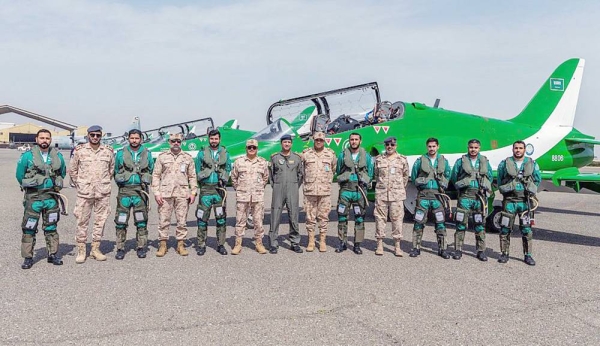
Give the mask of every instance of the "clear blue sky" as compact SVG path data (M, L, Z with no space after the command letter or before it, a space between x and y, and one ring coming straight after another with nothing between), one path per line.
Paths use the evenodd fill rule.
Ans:
M3 44L0 104L8 104L81 125L97 123L116 133L122 131L133 116L140 116L145 128L212 115L218 125L231 118L237 118L243 128L256 130L263 126L265 113L269 105L277 100L372 81L379 81L383 100L431 103L441 97L443 108L506 119L519 112L557 65L571 57L585 57L586 66L575 125L585 133L600 137L600 127L594 119L600 107L600 47L597 36L600 31L600 3L593 1L374 1L93 1L89 0L19 1L0 0L0 39ZM0 121L24 122L28 120L12 115L2 115Z

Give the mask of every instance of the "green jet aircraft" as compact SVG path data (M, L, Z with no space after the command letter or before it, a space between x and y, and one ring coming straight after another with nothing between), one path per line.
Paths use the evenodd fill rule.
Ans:
M280 137L285 134L294 134L292 151L299 152L313 145L311 137L316 129L327 129L326 145L338 154L347 146L350 133L355 132L362 135L362 145L373 157L384 151L384 139L390 136L398 137L398 152L406 155L411 166L420 155L426 153L425 140L430 137L438 138L440 145L439 151L452 163L467 151L467 141L475 137L481 141L481 153L487 156L494 170L503 159L512 155L512 142L523 139L527 144L526 155L536 160L540 167L544 179L549 179L556 185L566 184L578 191L584 187L600 192L600 174L581 173L578 168L591 164L594 157L594 145L600 144L594 137L582 133L573 127L584 67L584 59L573 58L562 63L550 76L520 114L509 120L495 119L438 108L415 102L378 103L374 110L364 113L365 121L360 122L360 126L335 133L327 105L328 93L324 93L308 96L317 106L305 108L303 112L310 126L309 134L298 133L299 125L291 123L284 118L273 120L268 112L267 121L274 121L263 130L251 136L259 141L259 155L267 159L280 150ZM233 160L245 154L245 143L239 143L227 148ZM411 186L405 205L409 212L414 210L417 189ZM378 114L386 121L370 124L374 114ZM360 86L372 87L379 98L376 82ZM281 101L271 106L270 110L285 102ZM491 212L495 216L499 208L495 207Z

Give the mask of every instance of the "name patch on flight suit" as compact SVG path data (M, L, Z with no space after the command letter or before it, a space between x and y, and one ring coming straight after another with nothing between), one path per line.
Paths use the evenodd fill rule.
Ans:
M324 167L325 172L329 172L330 170L329 164L325 164Z
M283 165L285 161L283 159L279 159L279 164L282 165Z
M187 169L187 164L184 163L180 165L180 171L181 173L185 173Z

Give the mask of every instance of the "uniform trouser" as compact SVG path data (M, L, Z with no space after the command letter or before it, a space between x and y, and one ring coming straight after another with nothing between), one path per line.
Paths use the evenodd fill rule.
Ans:
M524 200L510 201L505 200L503 203L503 212L512 215L514 221L516 222L520 214L528 210L528 205ZM533 233L530 225L523 225L522 220L519 218L519 228L522 234L523 250L524 255L532 255L532 247ZM512 231L512 227L502 227L500 233L500 249L502 254L509 255L510 241L510 236Z
M264 202L242 202L238 201L236 204L236 220L235 233L236 237L243 237L247 228L247 222L248 214L251 213L253 219L254 227L254 239L262 239L264 235L263 219L264 213Z
M60 218L60 210L56 199L51 195L46 192L30 192L25 194L23 203L24 207L24 214L22 224L22 229L21 254L23 258L33 258L33 252L36 241L37 228L39 223L40 215L42 219L42 228L44 232L48 254L54 254L58 251L59 241L59 236L57 232L57 224Z
M133 210L134 223L137 230L136 234L137 248L143 248L147 246L148 238L147 224L148 218L148 201L146 195L143 194L142 187L137 185L118 188L119 192L117 196L117 204L115 216L116 232L116 245L117 249L123 250L125 245L127 229L130 215L130 210Z
M377 239L381 239L385 238L385 230L389 212L389 214L392 226L392 237L396 240L401 240L403 235L402 231L404 212L404 200L390 201L385 201L377 196L376 195L374 214L376 225L375 236Z
M271 247L278 247L278 240L280 220L283 208L285 206L287 210L289 218L289 238L292 245L297 245L300 241L300 236L298 223L299 211L299 187L297 183L291 184L283 184L275 183L273 186L271 212L271 219L269 235Z
M215 212L216 228L216 233L218 245L224 245L226 236L226 207L223 203L223 199L216 189L216 186L201 186L196 213L198 225L198 231L197 233L199 246L205 246L207 235L208 221L213 208Z
M304 209L306 213L306 228L308 233L314 232L317 226L320 234L327 234L327 227L329 219L329 213L331 209L331 195L319 196L308 196L304 195Z
M159 240L168 240L169 236L169 229L171 222L171 217L174 210L177 222L176 235L176 240L185 240L187 236L186 220L189 207L189 201L187 197L171 197L165 198L163 197L164 204L158 207L159 217L159 226L158 230L159 236Z
M355 234L354 243L361 243L364 239L365 232L364 219L367 202L360 191L355 186L354 188L341 186L339 195L337 211L338 215L338 236L341 242L347 242L348 222L348 218L351 207L355 217L355 223L354 228Z
M464 216L463 221L456 220L457 223L455 235L455 250L462 250L465 234L468 224L469 216L475 213L481 213L482 217L482 222L475 222L474 229L476 241L476 252L485 251L486 247L485 238L486 238L485 227L485 219L486 215L483 214L483 209L481 201L475 196L461 196L457 203L457 212L463 212Z
M424 227L426 223L429 211L433 212L436 218L435 225L435 233L436 231L438 245L440 250L445 250L447 246L445 239L446 235L445 218L445 212L441 202L434 196L432 192L427 193L419 192L415 213L415 222L413 228L413 248L419 249L421 245ZM422 219L418 220L421 215Z
M111 212L110 200L110 195L106 195L98 198L89 198L77 197L74 214L77 220L76 243L85 243L87 240L87 232L92 211L93 210L95 215L92 234L92 240L95 242L101 240L103 236L105 223Z

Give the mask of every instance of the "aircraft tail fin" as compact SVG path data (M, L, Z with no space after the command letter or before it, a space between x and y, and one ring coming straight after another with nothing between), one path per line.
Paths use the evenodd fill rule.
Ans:
M574 58L561 63L545 82L519 115L509 121L513 122L525 124L536 127L549 126L572 127L573 125L579 94L585 62L585 59Z
M136 129L140 130L141 131L140 117L136 116L134 116L131 123L129 130Z

